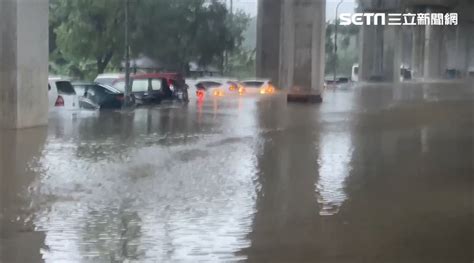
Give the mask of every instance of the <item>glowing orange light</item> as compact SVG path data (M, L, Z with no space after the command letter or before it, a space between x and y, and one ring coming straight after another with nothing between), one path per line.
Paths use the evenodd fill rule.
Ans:
M221 90L214 90L213 92L213 96L220 97L224 96L224 92Z
M267 85L261 88L260 90L260 94L271 94L275 93L275 89L271 84L267 84Z

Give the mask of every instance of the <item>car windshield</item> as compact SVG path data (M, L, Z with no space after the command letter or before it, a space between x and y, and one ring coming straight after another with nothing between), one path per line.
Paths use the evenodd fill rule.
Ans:
M125 81L121 80L121 81L116 82L113 84L113 88L114 88L120 91L121 92L125 92Z
M221 86L222 84L218 82L210 81L204 81L199 83L196 85L201 85L205 87L206 88L213 88Z
M121 91L111 86L105 85L97 85L100 87L107 93L112 94L117 94L122 93Z
M57 81L56 83L57 89L59 94L68 95L75 95L76 93L73 87L69 81Z
M244 84L244 85L249 88L259 88L265 83L261 81L246 81L242 83Z

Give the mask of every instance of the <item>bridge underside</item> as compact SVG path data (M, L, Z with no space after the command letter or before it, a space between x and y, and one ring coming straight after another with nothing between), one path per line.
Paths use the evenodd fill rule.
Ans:
M362 26L360 31L359 72L359 81L379 81L396 82L400 81L400 65L411 68L414 78L423 80L447 78L449 72L454 72L455 77L467 77L474 64L474 2L467 0L388 0L384 1L360 0L358 5L361 12L405 13L457 12L459 15L459 26L368 26ZM325 53L324 48L325 34L319 34L325 30L325 1L291 0L259 0L259 6L257 56L257 73L258 77L271 78L283 88L298 86L320 92L324 75L324 63ZM410 59L402 60L404 54L410 54ZM311 31L309 28L319 28Z

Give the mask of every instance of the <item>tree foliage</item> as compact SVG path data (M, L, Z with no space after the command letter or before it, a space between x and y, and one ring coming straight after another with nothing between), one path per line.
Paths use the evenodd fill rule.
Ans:
M130 44L132 56L144 55L156 60L170 69L184 71L190 61L195 61L203 65L215 64L222 61L223 52L232 52L240 48L243 40L242 34L247 25L249 18L244 14L230 15L226 7L221 1L213 0L130 0L129 11ZM50 48L52 64L68 67L69 71L90 71L92 67L96 73L101 73L109 67L118 67L124 55L124 1L114 0L50 0Z
M355 50L349 50L356 47L350 47L351 40L357 36L359 32L359 28L354 25L346 26L342 26L338 25L338 44L337 67L337 71L341 74L349 74L351 70L352 64L356 62L358 58L357 57L358 52ZM334 73L334 66L336 62L336 56L334 52L335 27L335 23L326 23L326 43L325 47L326 53L326 73ZM339 21L336 22L339 24Z

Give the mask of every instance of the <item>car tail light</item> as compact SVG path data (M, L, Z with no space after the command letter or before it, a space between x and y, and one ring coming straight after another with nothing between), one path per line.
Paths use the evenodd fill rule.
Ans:
M64 100L62 96L58 96L56 101L55 103L55 107L64 107Z
M214 90L212 94L215 96L220 97L224 96L224 92L221 90Z
M269 84L268 87L267 91L268 89L268 93L275 93L275 87L273 85Z
M203 99L205 96L205 92L203 90L200 90L196 91L196 94L199 99Z
M239 87L239 90L238 91L240 95L243 95L245 92L246 91L244 87Z

